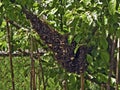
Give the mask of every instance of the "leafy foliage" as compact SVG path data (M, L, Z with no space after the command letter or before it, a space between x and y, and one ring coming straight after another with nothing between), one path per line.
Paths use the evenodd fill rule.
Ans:
M75 74L69 73L65 71L60 67L58 63L54 60L53 55L44 44L41 40L37 34L32 28L29 21L26 18L22 11L21 6L26 6L29 10L35 14L44 21L46 22L58 32L63 35L68 35L68 40L69 44L74 40L77 44L74 52L76 52L80 45L85 45L94 47L91 53L87 55L87 60L89 64L86 72L85 73L85 89L96 90L100 90L101 86L107 83L108 81L109 68L111 59L111 53L112 41L114 41L114 37L120 38L120 1L118 0L60 0L40 0L42 1L36 0L15 0L17 1L11 0L15 3L11 3L10 0L1 0L0 3L0 51L8 51L8 45L6 27L6 18L9 22L12 21L17 24L10 23L11 34L12 52L18 51L20 50L25 51L26 49L30 51L30 37L32 36L34 39L34 51L37 51L38 47L40 49L48 50L44 54L40 56L44 74L46 90L51 90L51 89L55 90L57 89L62 90L65 86L61 83L65 80L66 81L68 90L79 90L81 86L80 85L80 76ZM13 57L13 62L15 78L16 90L29 90L30 86L30 58L23 55L17 57ZM0 84L0 89L5 89L6 90L11 88L11 80L10 73L11 73L9 65L10 65L8 57L0 56L0 79L1 77ZM36 77L37 87L42 89L44 88L42 80L41 71L39 74L39 63L38 56L35 62ZM112 88L115 88L115 71L113 68L112 73L112 78L110 84ZM116 58L117 48L115 47L114 53L115 53L113 57ZM116 64L113 65L116 66ZM40 81L39 79L40 76Z

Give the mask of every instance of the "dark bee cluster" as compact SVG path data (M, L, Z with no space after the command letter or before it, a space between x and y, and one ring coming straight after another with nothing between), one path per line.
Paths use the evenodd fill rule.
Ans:
M24 8L23 9L23 13L26 14L26 18L30 20L31 23L33 28L39 35L44 42L44 43L48 45L49 48L53 51L55 59L61 64L63 68L65 68L66 71L76 73L78 74L83 72L85 71L87 67L87 63L85 59L86 57L87 52L88 54L88 48L86 46L82 46L77 50L76 54L74 54L74 50L76 45L75 46L75 42L74 42L70 44L68 42L67 38L63 35L62 35L53 29L47 24L41 20L35 15Z

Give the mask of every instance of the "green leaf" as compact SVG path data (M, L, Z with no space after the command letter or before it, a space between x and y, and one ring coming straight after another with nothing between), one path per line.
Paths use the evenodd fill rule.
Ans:
M113 15L115 14L116 10L116 0L110 0L108 7L109 11L110 14Z
M91 3L89 2L92 0L83 0L83 2L86 6Z
M2 4L0 1L0 6L1 8Z
M93 59L91 55L87 54L87 59L88 63L91 63L89 64L93 63Z
M3 37L4 36L4 32L0 32L0 37ZM0 41L1 41L1 40L0 39Z
M4 28L6 26L6 22L4 21L2 21L1 28Z
M55 84L54 81L54 79L53 78L49 78L48 80L48 84L51 86Z
M34 7L38 7L38 3L36 2L34 3L33 4Z
M92 56L96 57L100 54L99 53L98 51L94 49L94 51L93 49L91 53L92 55Z
M119 28L116 32L116 35L119 39L120 37L120 30Z
M69 78L70 82L74 82L75 84L76 80L76 79L74 75L70 75Z
M74 40L78 43L79 43L82 37L81 38L81 33L79 33L75 36Z
M106 51L101 51L100 54L101 59L104 60L107 64L110 58L110 56L108 52Z
M100 37L100 45L102 49L107 49L108 47L108 43L105 37Z
M97 76L98 80L101 82L103 82L107 81L107 77L103 74L102 73L98 73Z
M50 13L50 14L54 15L58 10L57 8L53 8Z

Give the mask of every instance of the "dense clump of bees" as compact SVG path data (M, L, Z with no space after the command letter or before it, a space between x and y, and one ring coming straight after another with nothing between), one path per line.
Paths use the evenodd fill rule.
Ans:
M25 14L27 19L29 19L31 23L34 30L38 33L40 37L44 42L44 43L48 45L49 48L53 51L55 59L61 64L63 68L65 68L66 71L79 74L79 73L83 73L86 69L87 67L87 63L85 59L87 54L88 52L89 54L89 51L87 47L85 46L80 46L76 53L74 53L74 50L76 46L75 42L72 42L70 45L68 42L68 38L67 38L63 35L62 35L58 32L53 29L47 24L41 20L35 15L31 12L27 10L24 7L23 12Z

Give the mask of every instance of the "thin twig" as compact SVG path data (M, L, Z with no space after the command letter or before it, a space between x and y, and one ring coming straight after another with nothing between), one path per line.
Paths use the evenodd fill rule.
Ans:
M101 84L101 90L104 90L104 86L105 85Z
M116 45L116 37L113 37L112 46L111 45L110 56L110 62L109 73L108 77L107 90L110 90L110 84L112 75L113 67L114 57L114 53Z
M91 83L94 83L100 86L101 86L101 83L105 89L106 87L107 89L107 84L104 82L100 82L95 78L93 78L89 77L93 75L91 74L89 74L85 76L85 79L91 81ZM116 89L112 86L110 86L110 88L111 90L115 90Z
M31 29L29 28L23 27L23 26L14 21L10 20L8 20L9 23L18 29L22 29L28 31Z
M40 89L41 81L41 68L39 68L38 71L38 90L42 90ZM37 52L39 53L36 55L40 57L38 57L39 63L39 67L41 64L40 65L41 62L41 58L40 60L41 53L40 55L38 50Z
M46 86L44 77L44 73L42 65L41 58L39 56L39 61L40 71L42 76L43 86L43 90L46 90Z
M9 52L10 66L11 72L12 84L12 90L15 90L15 86L14 77L14 72L12 58L12 51L11 38L11 34L9 24L7 20L6 21L7 27L6 25L7 29L6 27L7 31L8 45Z
M81 75L81 90L84 90L84 73L79 74Z
M60 11L60 28L62 32L63 30L63 15ZM60 0L60 2L61 8L63 6L62 1L63 0Z
M117 54L117 58L116 71L116 90L118 90L118 86L119 82L118 78L119 76L119 64L120 54L119 49L120 51L120 41L118 37L117 44L118 51Z
M67 90L67 80L66 79L62 81L63 90Z
M32 83L31 81L32 85L33 90L36 90L36 85L35 72L35 63L33 55L33 38L31 37L30 45L31 45L30 55L31 61L31 77Z
M14 57L21 56L30 56L30 52L26 51L28 50L24 51L23 50L21 51L15 51L11 53L13 58L14 55ZM9 51L0 51L0 56L2 57L6 56L7 58L9 55ZM39 51L39 54L43 55L45 52L46 51L41 51L43 50ZM37 52L33 52L33 55L35 58L38 53Z
M40 90L41 81L40 74L40 68L38 71L38 90Z

